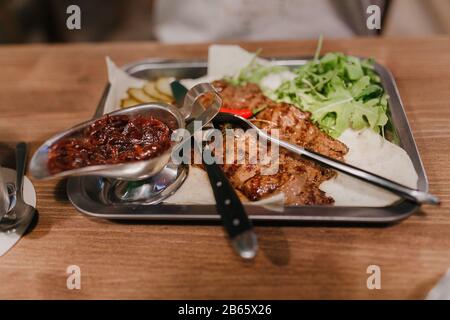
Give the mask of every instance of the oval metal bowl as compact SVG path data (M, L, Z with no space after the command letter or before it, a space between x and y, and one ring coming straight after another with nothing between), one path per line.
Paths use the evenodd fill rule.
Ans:
M82 176L93 175L124 180L140 180L145 179L154 175L163 169L170 159L172 150L178 143L172 143L171 147L162 154L154 158L147 160L136 161L118 164L96 165L63 171L56 174L51 174L48 170L48 154L51 146L56 142L62 139L80 134L84 129L94 123L98 118L83 123L54 136L48 140L36 151L31 160L29 169L32 176L37 179L43 179L58 178L68 176ZM177 129L185 127L185 121L183 116L179 110L171 105L163 103L148 103L109 113L108 115L148 116L153 116L166 124L173 131Z

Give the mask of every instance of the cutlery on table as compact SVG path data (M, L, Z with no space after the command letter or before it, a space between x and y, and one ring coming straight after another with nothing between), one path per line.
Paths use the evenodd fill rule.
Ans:
M9 196L6 182L3 179L1 171L1 165L0 168L0 221L2 220L3 216L4 216L8 213L10 205L10 200Z
M204 167L207 172L208 176L214 195L216 203L216 209L221 217L223 225L236 252L244 259L251 259L255 257L258 247L257 238L251 222L248 217L244 207L236 192L221 168L216 162L206 163L203 157L204 151L209 151L208 146L204 147L202 153L202 149L194 140L194 144L198 149L202 157L202 162ZM174 80L171 84L172 91L178 106L182 106L187 89L182 84ZM188 124L187 128L189 131L190 125Z
M16 145L16 199L14 208L6 215L2 219L0 226L0 231L14 231L17 233L23 234L26 230L33 219L35 208L25 203L23 195L23 186L26 166L27 154L27 146L25 142L21 142Z
M213 122L218 123L230 123L235 124L244 129L253 128L259 136L292 152L314 161L324 166L334 169L343 173L391 192L401 197L420 204L427 204L438 205L440 202L439 198L429 193L407 187L403 185L351 165L331 158L310 150L277 138L275 138L246 119L237 115L229 113L220 113L214 118Z

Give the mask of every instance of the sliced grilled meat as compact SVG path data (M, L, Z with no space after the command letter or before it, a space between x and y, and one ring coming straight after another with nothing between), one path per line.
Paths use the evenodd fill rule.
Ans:
M285 202L289 205L314 205L331 204L335 201L319 189L320 184L334 176L335 172L283 149L279 149L279 167L276 173L267 174L270 165L257 164L249 164L248 146L242 150L237 148L239 144L235 142L235 160L238 154L244 153L244 163L234 160L230 165L225 161L223 167L226 174L235 188L252 201L256 201L280 192L285 193ZM292 105L285 103L278 103L266 97L256 84L248 84L244 86L233 86L222 80L213 82L214 87L222 94L224 108L257 110L266 107L256 117L253 121L259 127L267 130L278 129L280 138L341 161L349 150L344 144L322 132L310 119L310 113L304 112ZM241 136L235 136L236 141L244 138Z

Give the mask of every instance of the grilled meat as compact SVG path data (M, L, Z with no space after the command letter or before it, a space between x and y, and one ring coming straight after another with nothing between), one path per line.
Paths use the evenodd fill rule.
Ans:
M331 204L335 201L319 189L320 184L334 176L335 172L280 148L279 152L278 171L270 174L271 164L251 163L247 147L242 150L238 148L239 144L235 143L235 157L244 152L244 163L235 160L230 164L224 161L223 169L233 186L252 201L259 200L279 192L284 192L286 204L291 205L312 205ZM222 80L213 82L214 87L221 93L223 100L223 106L227 108L238 109L244 108L252 110L259 110L264 106L264 110L257 114L253 123L265 130L279 129L280 138L341 161L348 150L344 144L322 132L310 119L310 113L302 111L292 105L285 103L278 103L266 97L256 84L248 84L244 86L233 86ZM244 134L235 136L236 141L243 138L247 144L255 143L252 139Z

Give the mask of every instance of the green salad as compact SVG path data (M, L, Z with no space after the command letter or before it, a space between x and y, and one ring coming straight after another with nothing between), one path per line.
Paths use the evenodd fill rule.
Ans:
M286 102L294 105L302 110L311 112L313 121L324 131L334 137L338 137L348 128L359 130L366 128L370 128L384 136L384 127L388 121L388 97L381 84L379 76L374 72L374 61L370 59L361 59L341 53L328 53L318 59L321 44L319 40L319 46L314 59L292 71L295 75L293 79L285 81L277 88L273 90L262 88L265 94L274 100L280 102ZM260 65L254 58L249 65L242 69L240 73L233 78L227 79L234 84L244 84L249 82L260 84L266 75L288 71L286 67Z

